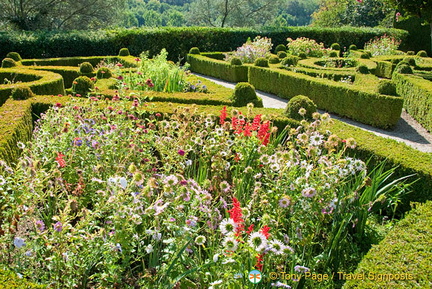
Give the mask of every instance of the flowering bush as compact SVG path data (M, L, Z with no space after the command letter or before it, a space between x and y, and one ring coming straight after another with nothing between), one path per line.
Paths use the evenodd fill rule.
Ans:
M326 55L327 51L325 48L323 43L317 43L315 40L304 37L300 37L294 40L290 38L287 38L288 43L287 46L290 53L297 56L301 53L305 53L307 56L314 57L322 57L325 53Z
M374 56L385 55L389 55L400 54L396 51L401 43L402 42L394 37L386 35L384 35L380 37L374 37L376 38L370 40L365 44L364 49L370 51L373 57Z
M277 137L270 123L261 115L245 115L233 110L229 121L227 109L223 108L219 117L198 116L189 108L180 109L167 120L158 113L151 113L151 106L141 111L137 105L119 96L103 105L96 98L72 100L67 106L51 108L37 123L33 142L23 146L23 155L14 170L1 162L5 176L0 176L0 193L4 201L0 237L0 263L27 278L58 288L136 288L168 288L184 286L195 288L248 288L247 273L255 267L267 277L269 272L303 273L309 271L326 273L346 266L352 260L347 257L359 250L352 240L365 240L366 222L371 213L394 205L404 186L379 190L385 179L367 175L366 166L362 161L345 156L344 152L355 147L354 139L342 140L329 132L323 133L318 129L321 123L329 121L328 115L315 114L313 123L302 122L302 127L284 130ZM302 277L297 280L275 280L275 286L296 286L300 282L313 282Z
M257 36L253 41L249 40L235 51L230 53L225 54L225 61L229 62L234 58L238 58L244 63L254 63L256 59L261 58L266 58L271 54L270 51L273 45L270 38Z

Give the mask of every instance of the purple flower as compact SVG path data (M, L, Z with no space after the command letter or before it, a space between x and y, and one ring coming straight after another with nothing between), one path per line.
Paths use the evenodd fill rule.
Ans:
M54 230L58 232L61 232L63 227L62 223L59 221L57 222L53 225Z
M18 249L26 245L25 241L24 239L19 237L15 237L13 242L16 248L17 247Z
M42 220L38 220L37 222L36 220L36 227L39 231L43 232L45 229L45 225L43 221Z
M185 155L185 151L181 149L180 150L179 148L178 153L180 156L184 156Z

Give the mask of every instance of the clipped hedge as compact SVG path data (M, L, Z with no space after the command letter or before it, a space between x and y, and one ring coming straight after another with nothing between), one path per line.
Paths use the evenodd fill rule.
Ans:
M218 78L223 79L227 81L234 82L246 82L248 79L248 70L247 66L241 65L232 65L225 61L216 59L212 59L203 55L189 54L187 60L190 65L190 69L195 72Z
M432 239L432 202L430 201L421 205L417 203L417 208L413 210L391 230L380 244L374 246L363 259L354 273L365 277L364 280L353 280L347 281L343 287L345 289L357 288L358 289L389 288L398 288L402 289L411 288L431 288L432 284L432 253L431 249Z
M316 78L280 69L268 69L256 67L249 67L249 81L256 89L275 94L283 98L288 99L296 95L301 94L305 95L312 99L319 108L345 116L363 123L372 125L378 127L386 128L393 127L398 121L402 112L403 101L402 97L386 96L371 92L366 91L361 88L344 83L330 81L326 79Z
M393 79L396 85L397 93L404 98L404 107L411 116L415 119L426 129L430 132L432 132L432 82L421 77L410 75L395 73L394 72Z
M0 289L39 289L48 288L45 286L32 283L29 282L24 279L20 279L16 274L10 271L7 271L0 269Z
M388 61L376 61L377 66L376 67L374 74L379 77L387 78L391 79L392 77L393 72L396 66L395 64Z
M132 56L91 56L89 57L74 57L52 58L30 59L25 59L21 61L22 65L27 66L68 66L79 67L83 62L88 62L95 67L103 61L107 62L107 61L112 63L116 62L120 62L126 67L136 67L136 58Z

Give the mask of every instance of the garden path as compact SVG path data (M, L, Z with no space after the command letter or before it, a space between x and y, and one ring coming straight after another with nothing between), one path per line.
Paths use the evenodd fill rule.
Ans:
M357 122L353 120L330 113L332 118L360 128L364 130L369 131L379 136L393 139L400 142L403 142L416 149L423 152L432 153L432 134L425 129L407 113L403 111L400 119L395 128L391 130L386 130L377 128ZM271 108L285 108L286 104L288 101L274 95L257 90L257 95L262 98L264 107ZM195 75L205 78L225 87L234 89L236 84L236 83L229 82L200 74ZM319 112L323 114L323 111Z

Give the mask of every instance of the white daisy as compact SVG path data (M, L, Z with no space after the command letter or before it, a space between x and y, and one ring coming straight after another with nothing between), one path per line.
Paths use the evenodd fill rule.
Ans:
M225 219L220 223L219 227L223 235L227 235L230 233L234 233L237 226L235 222L231 219Z
M237 250L238 246L238 241L232 236L226 236L223 241L222 244L224 247L226 251L228 251L233 252Z
M259 252L261 252L265 250L267 246L267 240L265 236L260 232L255 232L251 234L249 238L248 243L252 248Z

